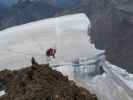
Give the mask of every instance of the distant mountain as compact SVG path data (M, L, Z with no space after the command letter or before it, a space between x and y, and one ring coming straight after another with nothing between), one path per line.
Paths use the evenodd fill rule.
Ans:
M58 8L62 8L63 10L64 8L68 8L68 9L80 4L82 0L30 0L30 1L41 1L41 2L44 2L47 3ZM20 0L21 2L22 0ZM23 1L24 1L24 0Z
M0 3L5 5L8 6L9 6L16 3L18 1L16 0L0 0Z
M7 11L7 6L1 3L0 4L0 21L3 19L4 15ZM1 27L1 22L0 25ZM1 29L1 28L0 27L0 29Z
M56 14L58 10L59 12L59 9L52 6L44 2L38 1L31 2L30 0L27 0L19 2L18 3L8 8L8 11L4 15L1 21L0 20L1 25L1 29L16 25L18 25L26 23L37 20L50 17L55 15L55 12Z
M0 18L0 29L2 29L16 25L18 25L33 21L45 18L53 17L54 16L61 11L65 9L72 8L74 7L72 6L76 6L79 5L81 1L79 0L7 0L3 1L0 1L3 5L6 4L11 6L8 6L7 11L6 10L3 17L3 15L2 13L3 19L2 17L2 21Z
M8 7L5 5L1 3L0 4L0 16L1 16L6 12Z
M80 0L29 0L32 1L39 1L49 3L51 5L61 8L66 8L71 7L77 5L82 1ZM0 0L0 3L10 6L18 2L18 1L22 1L22 2L27 0Z
M48 3L53 5L59 8L69 8L70 6L70 8L74 6L79 5L81 2L81 0L41 0L47 2L48 2Z

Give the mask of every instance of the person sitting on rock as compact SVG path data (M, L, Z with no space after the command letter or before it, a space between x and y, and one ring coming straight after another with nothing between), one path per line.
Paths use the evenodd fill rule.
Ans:
M34 57L32 57L31 62L32 65L39 65L36 61Z

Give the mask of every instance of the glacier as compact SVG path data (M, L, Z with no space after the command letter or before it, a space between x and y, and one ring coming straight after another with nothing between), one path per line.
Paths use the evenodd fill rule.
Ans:
M29 66L30 65L29 60L33 56L36 58L39 63L43 63L47 60L45 54L47 49L50 48L55 48L57 49L56 58L56 62L60 61L64 62L62 61L68 62L74 59L79 57L84 58L89 57L89 55L91 55L96 54L94 53L89 53L91 52L95 52L99 51L95 49L94 50L90 49L89 42L89 37L88 39L87 34L88 28L90 28L91 27L90 22L86 15L82 14L78 14L74 15L70 15L54 18L33 22L19 26L12 27L2 31L0 31L0 52L1 56L0 60L0 64L1 70L3 66L5 66L11 69L17 66L25 65Z
M113 65L106 60L105 51L103 50L97 50L92 42L91 44L90 38L88 34L91 29L91 23L88 17L82 13L77 14L69 15L47 19L33 22L18 26L17 26L0 31L0 56L1 54L0 63L0 70L7 69L12 69L10 70L19 69L26 66L30 66L30 58L35 57L37 61L41 64L45 63L49 63L51 67L55 70L59 71L63 74L69 77L70 80L75 80L76 84L84 87L88 89L93 93L97 95L98 100L133 100L133 75L125 70L117 66ZM56 48L57 52L55 56L55 59L51 58L48 60L45 53L48 48ZM78 63L74 63L75 60L78 60ZM1 92L3 96L4 91L1 91Z

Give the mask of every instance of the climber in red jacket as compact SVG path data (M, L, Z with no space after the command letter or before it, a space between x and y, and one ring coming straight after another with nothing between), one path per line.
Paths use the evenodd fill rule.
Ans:
M48 57L52 57L55 58L56 50L55 48L49 48L46 52L46 56Z

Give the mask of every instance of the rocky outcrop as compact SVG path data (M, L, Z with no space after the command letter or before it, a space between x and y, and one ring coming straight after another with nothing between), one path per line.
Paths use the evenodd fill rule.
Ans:
M6 93L4 96L0 97L0 100L97 100L96 96L91 94L90 93L90 92L83 88L76 86L76 85L73 81L69 81L67 76L63 76L60 72L53 70L48 66L50 65L42 65L34 64L30 67L26 68L16 71L5 70L0 72L0 80L4 80L0 82L4 82L6 83L2 85L5 85Z

